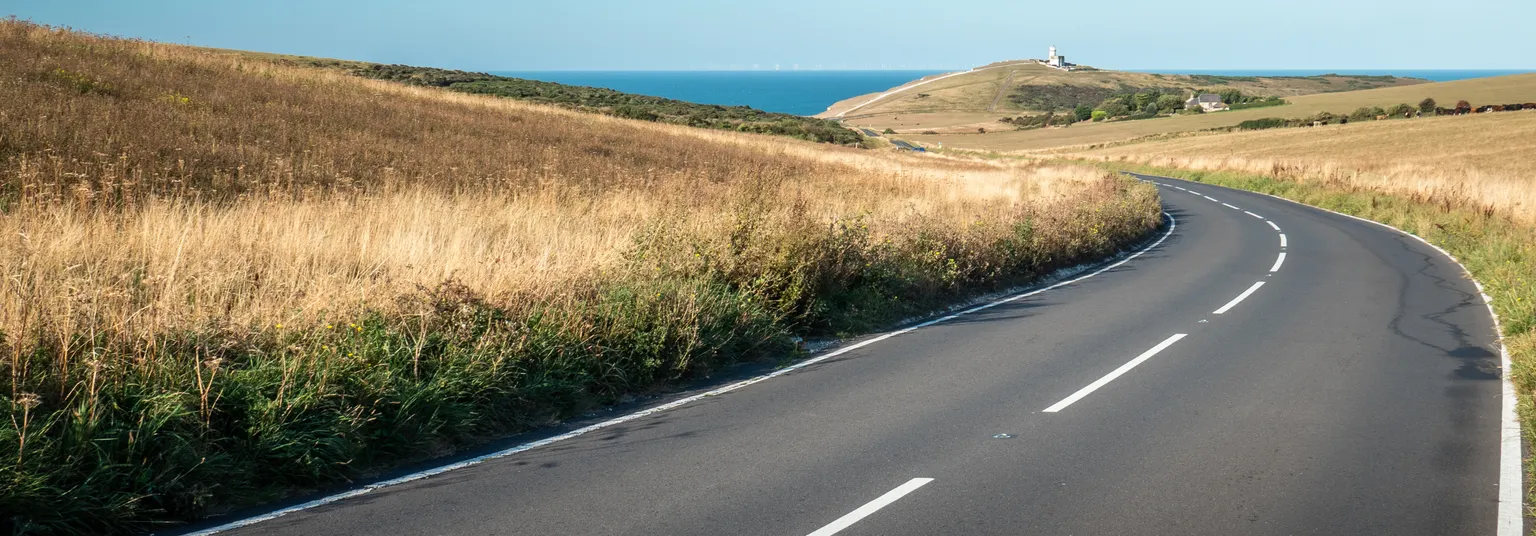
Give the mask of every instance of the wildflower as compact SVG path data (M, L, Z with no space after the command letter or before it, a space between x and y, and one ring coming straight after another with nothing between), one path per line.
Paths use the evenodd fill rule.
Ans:
M40 396L34 393L24 393L19 394L15 400L15 403L25 409L29 410L41 404Z

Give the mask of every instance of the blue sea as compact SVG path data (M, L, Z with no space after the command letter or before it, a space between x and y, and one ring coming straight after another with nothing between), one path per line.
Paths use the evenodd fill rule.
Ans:
M628 93L656 96L691 102L724 105L744 105L766 111L803 115L813 115L823 112L832 104L851 97L883 91L941 71L918 71L873 70L869 71L572 71L494 72L490 74L573 85L608 88Z
M865 71L504 71L491 74L574 85L609 88L629 93L657 96L692 102L725 105L747 105L761 110L801 115L813 115L823 112L833 103L855 96L883 91L943 71ZM1531 72L1518 70L1359 70L1320 69L1314 70L1173 70L1137 70L1143 72L1240 76L1306 76L1333 73L1341 74L1388 75L1446 81Z

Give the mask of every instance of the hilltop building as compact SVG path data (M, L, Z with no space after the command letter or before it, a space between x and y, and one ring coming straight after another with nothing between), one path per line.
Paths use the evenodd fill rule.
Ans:
M1196 94L1186 101L1185 107L1199 106L1205 112L1225 111L1229 109L1228 105L1223 102L1219 94L1205 93L1203 94Z
M1068 63L1064 56L1059 55L1056 46L1049 46L1049 52L1048 59L1040 63L1047 66L1068 71L1073 70L1073 64Z

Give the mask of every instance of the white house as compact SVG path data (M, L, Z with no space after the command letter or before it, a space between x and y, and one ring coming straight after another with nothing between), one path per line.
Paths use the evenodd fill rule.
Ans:
M1198 105L1204 112L1226 111L1230 108L1223 102L1220 95L1208 93L1194 95L1185 102L1186 107Z

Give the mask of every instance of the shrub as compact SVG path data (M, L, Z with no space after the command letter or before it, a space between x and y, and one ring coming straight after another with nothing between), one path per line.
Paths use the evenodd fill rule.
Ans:
M1091 120L1095 122L1100 122L1106 119L1108 115L1107 111L1101 110L1093 110L1091 113Z
M1285 127L1290 124L1286 119L1278 118L1261 118L1263 119L1247 120L1238 124L1238 129L1243 130L1259 130Z
M1159 97L1155 103L1158 109L1164 112L1173 112L1181 109L1184 105L1185 99L1176 94L1164 94Z
M1410 116L1415 110L1415 108L1405 103L1402 103L1389 108L1386 113L1392 117L1397 117Z
M1257 99L1228 106L1230 110L1238 110L1263 107L1285 105L1286 101L1279 97L1269 97L1262 99Z
M1379 107L1361 107L1349 115L1349 119L1355 121L1372 120L1381 115L1385 115L1386 111Z
M1436 101L1432 98L1427 98L1419 103L1418 108L1421 113L1434 113L1438 106Z
M1093 113L1094 110L1089 106L1085 105L1079 105L1074 109L1074 114L1077 121L1086 121L1092 119Z

